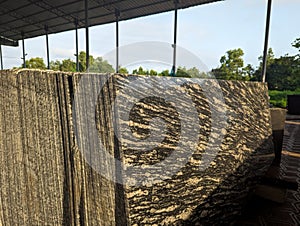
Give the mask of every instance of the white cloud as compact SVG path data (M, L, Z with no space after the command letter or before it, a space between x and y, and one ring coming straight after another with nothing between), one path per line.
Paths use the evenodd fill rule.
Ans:
M76 52L72 49L66 49L58 48L54 48L51 50L51 54L55 59L59 58L57 59L73 58L75 53Z

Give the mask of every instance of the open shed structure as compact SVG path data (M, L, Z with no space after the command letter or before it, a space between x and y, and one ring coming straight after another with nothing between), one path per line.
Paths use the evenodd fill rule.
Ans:
M136 225L140 224L151 225L197 225L205 219L204 225L215 225L217 220L226 225L241 207L240 203L245 197L260 175L264 173L273 156L269 106L266 84L258 83L245 83L238 81L216 81L208 79L206 85L208 92L204 92L202 80L198 79L198 84L192 84L184 78L171 79L181 86L179 93L166 89L160 90L162 77L152 77L154 92L159 97L165 95L174 96L175 107L160 98L144 98L140 108L133 110L133 117L125 120L113 113L114 99L119 94L119 101L131 99L133 91L120 92L131 80L122 75L116 74L109 79L103 75L91 76L88 84L78 83L82 76L77 73L65 73L50 71L7 70L0 73L0 110L0 124L5 128L0 131L0 162L3 169L0 178L0 225ZM25 67L25 52L24 39L38 36L45 35L49 63L48 35L59 32L75 29L76 38L78 28L86 28L87 69L89 65L89 26L112 22L116 22L116 66L118 70L119 21L162 12L174 10L173 73L176 68L177 10L183 8L218 1L214 0L177 1L155 0L144 1L140 0L107 1L88 0L60 2L56 0L24 0L16 1L0 0L0 45L18 46L19 40L23 41L23 58ZM123 151L115 134L117 131L113 123L116 117L118 125L131 123L146 131L150 128L147 120L139 120L145 117L161 116L170 128L170 132L161 148L142 155L124 145ZM144 164L153 165L165 158L174 151L174 167L179 168L172 178L165 179L160 175L173 173L173 166L161 167L162 173L153 168L150 175L160 180L155 184L147 182L142 188L133 186L126 189L119 175L123 173L115 159L138 165ZM107 151L115 158L106 158L101 155L95 158L89 150L99 146L99 139L103 138ZM90 148L87 152L93 163L101 160L99 169L109 170L108 177L93 168L82 153L85 148L77 144L85 144ZM216 160L207 171L198 170L207 146L213 151L206 155L208 159L215 156ZM180 98L182 88L192 97L194 113L190 114L189 99ZM139 178L145 178L144 169L132 172ZM148 77L136 76L144 84L149 84ZM187 144L179 152L176 148L177 142ZM195 147L195 155L182 156ZM179 140L189 133L195 140L196 146L188 137ZM126 109L119 108L117 114L126 115ZM208 95L223 91L222 97ZM92 135L89 128L95 128L96 140ZM117 172L116 183L108 179L115 177L113 171ZM94 108L89 106L96 101L100 101ZM271 0L269 0L268 19L270 15ZM139 145L144 147L147 141L143 140ZM98 93L100 84L104 84L103 89ZM220 151L217 142L220 136ZM191 159L187 164L185 156ZM78 48L78 37L75 42ZM128 139L128 143L136 142ZM181 133L181 128L187 129Z
M48 68L50 67L48 35L69 30L76 30L76 52L77 70L78 68L78 28L86 28L86 60L87 68L89 68L89 27L114 22L116 22L116 71L118 71L118 62L119 56L118 52L119 42L119 29L118 22L124 20L160 13L173 10L175 12L174 21L174 49L173 66L172 70L175 71L176 67L176 50L177 28L177 10L208 3L216 2L222 0L190 0L186 1L180 0L66 0L62 1L54 0L20 0L16 1L2 0L0 3L0 45L18 46L18 41L23 40L23 64L25 68L25 52L24 39L45 35L46 37L47 58ZM268 0L269 2L266 31L266 42L265 53L267 50L267 44L271 4L272 0ZM1 64L3 68L1 48L0 46L1 60Z

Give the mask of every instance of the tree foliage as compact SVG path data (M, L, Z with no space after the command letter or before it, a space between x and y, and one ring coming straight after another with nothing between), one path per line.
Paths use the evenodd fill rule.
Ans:
M298 55L294 56L285 55L278 58L275 58L272 48L269 48L267 56L267 64L266 81L270 90L296 90L300 85L300 60ZM222 56L220 60L221 66L217 68L212 70L212 72L217 79L234 80L244 80L261 81L263 58L261 55L259 58L260 63L257 69L256 69L250 64L244 67L244 62L242 58L244 52L240 49L236 49L227 51L226 55ZM300 39L297 39L293 44L294 47L300 49Z
M292 46L298 49L300 53L300 38L297 38L292 44Z
M236 49L226 51L226 55L222 56L220 60L221 66L212 70L212 74L218 79L229 80L250 80L253 72L253 69L251 65L246 65L248 66L244 67L244 62L243 58L244 54L243 50L240 48Z
M149 73L149 75L155 76L158 75L157 71L156 71L152 69L151 69Z
M273 51L271 48L268 50L267 59L266 82L267 82L269 90L281 90L279 91L287 90L291 90L293 91L300 87L300 62L298 56L291 56L287 55L276 58L274 55ZM252 80L259 81L261 80L263 57L261 56L258 58L260 62L258 69L254 73Z
M250 79L253 81L261 81L262 73L263 60L263 56L259 56L258 58L259 62L259 66L258 67L254 72L253 77ZM267 66L267 70L269 66L274 63L275 57L274 53L272 48L269 48L267 54L267 62L266 60Z
M46 66L43 59L44 58L36 57L25 61L26 67L26 68L39 69L46 69Z
M79 71L81 72L85 72L87 70L86 65L86 52L82 51L81 50L78 57L79 61ZM89 57L89 63L90 67L93 65L95 60L93 56L91 54Z
M101 73L113 73L114 71L113 67L105 60L104 61L102 57L97 57L97 58L93 60L89 70L90 72Z
M126 68L122 67L119 68L119 73L122 74L129 74L129 72Z
M51 61L50 64L50 69L52 70L59 71L72 72L76 72L76 63L74 62L70 59L65 59L63 60L62 61L62 62L58 60L54 61Z
M180 77L197 78L209 78L208 74L204 72L200 72L198 68L194 67L188 69L185 67L179 67L177 68L176 77Z
M291 90L293 91L300 87L300 79L299 60L296 59L295 56L290 56L286 55L279 58L274 59L274 60L271 64L267 66L266 80L268 84L270 90Z
M58 60L54 61L51 61L50 64L50 69L52 70L59 71L60 69L61 62Z
M157 75L162 76L169 76L170 75L170 71L168 70L164 70Z
M92 56L90 56L90 72L103 73L110 73L114 72L112 65L110 65L105 59L104 61L102 57L97 57L96 59ZM76 72L76 62L70 59L64 59L61 61L57 60L55 61L51 61L50 64L50 69L52 70L61 71L72 72ZM37 57L26 60L26 68L31 68L46 69L46 66L43 60L43 58ZM81 72L85 72L86 70L86 53L82 51L81 51L79 55L79 71Z
M186 67L178 67L175 76L178 77L199 78L207 78L209 77L207 73L203 72L201 72L195 67L187 69ZM158 72L152 69L150 71L148 70L143 69L143 68L141 65L138 69L134 69L131 74L142 75L163 76L171 76L169 70L164 70L160 72Z
M76 63L70 59L67 59L63 60L60 66L60 71L63 71L76 72Z
M93 56L90 56L90 67L89 71L91 72L100 73L110 73L114 72L112 65L111 65L105 60L101 57L94 58ZM65 59L61 61L58 60L50 62L50 69L52 70L61 71L72 72L76 72L76 62L70 59ZM85 67L86 61L86 53L82 51L81 51L79 55L79 71L81 72L85 72L86 70L86 65Z
M272 49L273 48L269 48L267 56L267 67L266 80L268 84L269 90L295 90L300 87L300 38L297 38L292 44L292 46L299 50L299 54L292 56L288 55L282 56L276 58ZM263 56L258 57L259 65L256 69L250 64L245 64L243 57L244 57L244 51L239 47L238 49L228 50L225 55L220 58L220 66L211 70L212 74L218 79L232 80L261 81L262 67ZM97 73L110 73L114 72L113 66L101 57L96 57L90 56L90 66L89 71ZM190 68L182 67L178 67L176 73L176 77L205 78L210 78L211 76L206 73L200 71L195 67ZM76 63L70 59L65 59L61 61L57 60L50 63L50 68L53 70L76 72ZM152 69L151 70L147 70L140 66L139 68L133 70L131 74L162 76L170 76L170 71L166 70L159 72ZM26 60L26 68L35 68L46 69L46 66L42 58L37 57ZM82 72L86 71L86 53L82 50L79 55L79 71ZM125 74L129 73L127 69L120 66L119 73Z
M132 74L139 75L148 75L149 73L149 71L148 70L144 70L142 66L141 65L138 69L134 69L132 72Z

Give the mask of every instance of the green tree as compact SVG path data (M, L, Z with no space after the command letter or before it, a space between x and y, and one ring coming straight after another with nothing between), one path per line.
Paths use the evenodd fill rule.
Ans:
M296 50L297 48L299 52L296 56L296 61L297 59L299 64L297 65L300 65L300 64L299 60L300 62L300 38L297 38L292 44L292 46L296 48Z
M258 58L259 62L259 66L257 70L255 70L251 79L253 81L261 81L262 71L263 60L263 56L259 56ZM272 48L270 48L268 49L267 58L267 72L269 67L269 66L274 63L275 58L274 53Z
M104 61L102 57L96 57L98 58L94 59L90 67L90 72L103 73L113 73L114 71L113 67L105 60ZM93 57L92 58L93 60Z
M41 69L46 69L46 66L44 62L43 58L39 57L35 57L25 61L26 68Z
M58 60L54 61L51 61L50 64L50 69L52 70L59 71L61 66L61 62Z
M249 80L250 75L246 74L245 73L249 70L246 70L250 68L244 68L244 62L243 57L244 53L242 49L238 48L239 49L227 50L226 55L222 56L220 60L221 66L217 68L212 70L212 74L218 79L233 80Z
M188 69L187 72L191 78L200 78L203 74L200 73L199 69L198 69L195 67Z
M158 72L152 69L151 69L149 73L149 74L153 76L157 76L158 74Z
M76 63L70 59L66 59L62 60L62 62L58 60L54 61L51 61L50 64L50 69L52 70L59 71L72 72L76 72Z
M119 73L122 74L129 74L128 70L126 68L122 67L119 68Z
M176 73L176 77L189 77L190 78L191 77L186 68L184 67L178 67Z
M82 51L81 50L78 57L79 61L79 71L81 72L85 72L86 70L86 52ZM94 61L94 58L91 54L89 57L89 64L90 66L93 65Z
M104 61L102 57L97 57L95 60L93 56L90 56L90 72L103 73L113 73L114 71L113 67L105 60ZM70 59L65 59L60 62L59 60L53 61L51 61L50 66L51 69L54 70L67 71L72 72L76 72L76 62ZM86 59L85 57L86 55L84 51L80 52L79 61L79 71L83 72L86 71L86 65L85 67Z
M269 48L267 54L267 65L269 65L273 63L275 58L275 56L272 48ZM260 67L262 67L263 61L263 56L261 56L257 59L260 61Z
M60 71L72 72L76 72L76 63L70 59L64 59L60 65Z
M275 58L273 62L269 65L267 66L266 81L268 84L268 88L271 90L291 90L293 91L300 87L300 74L299 61L295 56L291 56L287 55L286 56L282 56L279 58Z
M203 72L200 72L198 68L194 67L190 68L191 69L186 69L186 67L179 67L177 68L176 77L180 77L197 78L207 78L209 77L207 73Z
M132 74L141 75L148 75L149 73L148 69L146 72L142 67L141 65L138 69L134 69L132 73Z
M169 70L165 70L161 72L157 75L162 76L170 76L170 74Z
M243 68L243 74L244 80L248 81L253 80L253 79L255 76L255 70L253 66L251 64L246 64L248 65Z
M267 56L267 61L266 80L269 90L294 90L298 87L300 87L300 70L299 65L300 67L299 57L286 55L278 58L275 58L272 48L269 48ZM260 63L251 80L261 81L263 58L261 55L258 59L259 59ZM294 47L297 47L297 39L293 44Z
M292 44L292 46L298 49L300 53L300 38L297 38Z

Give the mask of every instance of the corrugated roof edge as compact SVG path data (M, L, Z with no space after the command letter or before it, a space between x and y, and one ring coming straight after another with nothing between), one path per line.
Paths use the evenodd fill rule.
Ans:
M19 46L18 41L7 38L3 36L0 36L0 45L4 45L9 46L17 47Z

